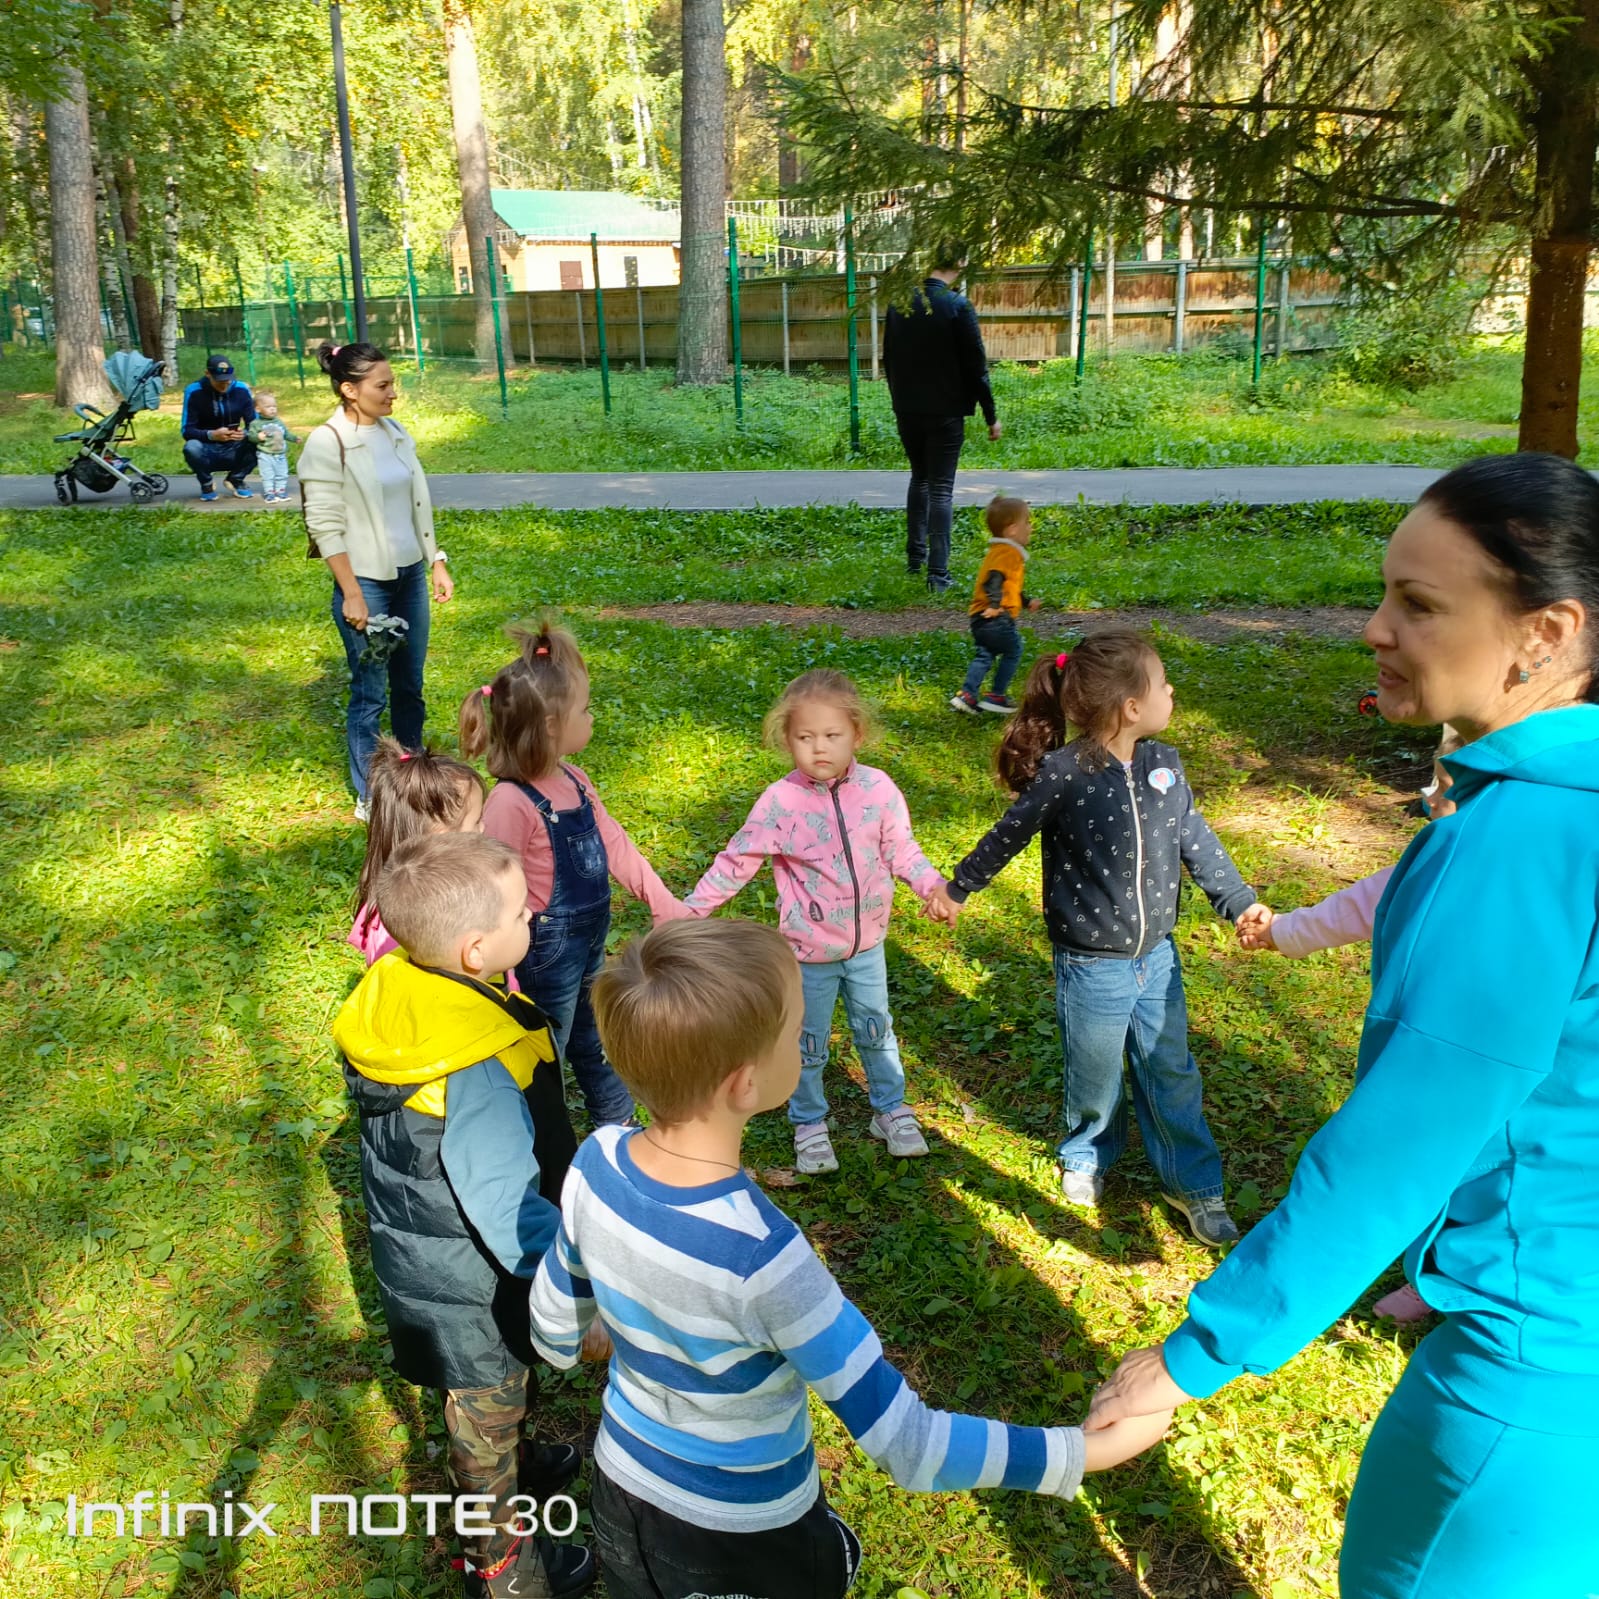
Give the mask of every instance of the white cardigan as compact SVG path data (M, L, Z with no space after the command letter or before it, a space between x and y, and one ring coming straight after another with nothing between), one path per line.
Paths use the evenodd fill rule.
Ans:
M356 576L391 581L398 575L386 529L383 494L369 450L341 406L329 419L309 432L295 471L302 485L306 527L322 559L346 552ZM390 431L397 454L411 468L413 524L419 544L429 565L438 559L430 494L411 435L390 417L379 422Z

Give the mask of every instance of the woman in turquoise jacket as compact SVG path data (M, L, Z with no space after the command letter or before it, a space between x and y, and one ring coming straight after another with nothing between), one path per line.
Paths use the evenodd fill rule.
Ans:
M1352 1093L1304 1150L1286 1198L1189 1297L1187 1319L1159 1347L1131 1353L1094 1399L1089 1427L1206 1397L1243 1372L1269 1373L1338 1318L1394 1258L1444 1323L1421 1343L1371 1432L1347 1514L1340 1573L1343 1599L1588 1599L1599 1594L1599 1540L1590 1487L1599 1426L1599 703L1599 483L1560 457L1526 454L1478 458L1441 478L1396 529L1384 563L1384 600L1365 631L1377 660L1381 714L1405 725L1454 724L1469 743L1448 759L1457 811L1420 832L1402 858L1378 910L1372 945L1372 987Z

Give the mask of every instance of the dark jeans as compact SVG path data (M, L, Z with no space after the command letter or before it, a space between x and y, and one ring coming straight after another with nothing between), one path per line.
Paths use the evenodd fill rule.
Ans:
M595 1124L625 1122L635 1113L633 1098L605 1056L592 1006L591 985L604 966L611 910L608 899L598 911L536 914L531 921L529 953L516 968L518 982L548 1016L557 1041L583 1095L587 1111Z
M190 439L183 442L183 456L188 467L197 477L202 492L210 492L213 485L213 473L222 471L227 480L238 487L257 465L257 447L253 442L243 440L227 443Z
M999 617L985 618L978 614L971 618L971 629L975 651L974 659L966 675L963 690L976 697L990 669L997 661L991 693L1003 696L1013 678L1022 654L1022 640L1013 618L1003 611Z
M672 1516L618 1487L599 1469L595 1469L589 1506L610 1599L688 1599L738 1595L740 1599L841 1599L853 1584L859 1568L861 1547L853 1531L829 1509L821 1492L807 1513L785 1527L754 1533L731 1533L703 1528Z
M925 562L929 579L948 579L955 478L965 434L964 416L923 416L896 413L896 426L911 469L906 505L907 523L907 562L915 570Z
M347 719L347 738L351 781L358 800L367 800L367 770L379 733L382 714L387 700L394 737L408 749L421 747L425 715L423 676L430 626L428 568L425 560L399 569L394 580L358 578L370 615L388 614L408 621L407 642L382 664L361 663L367 636L344 620L341 592L335 584L330 610L345 647L351 682Z

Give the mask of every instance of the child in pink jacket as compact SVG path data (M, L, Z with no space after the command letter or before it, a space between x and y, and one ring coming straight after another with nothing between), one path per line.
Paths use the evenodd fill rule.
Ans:
M798 1171L815 1174L839 1169L827 1126L828 1104L821 1083L839 991L866 1076L873 1115L869 1130L894 1156L915 1157L929 1152L917 1119L905 1102L905 1078L889 1008L884 942L897 878L907 883L941 921L935 894L946 886L913 838L905 799L887 774L854 761L867 735L867 714L855 685L840 671L810 670L790 683L765 721L766 742L789 751L796 769L762 793L744 824L683 903L701 917L731 899L771 859L776 882L780 928L800 961L805 1004L801 1036L802 1074L789 1106Z
M1247 949L1272 949L1290 958L1302 958L1317 951L1371 940L1379 904L1395 868L1387 867L1327 897L1315 905L1279 915L1263 905L1245 913L1236 924L1240 941ZM1453 780L1440 761L1462 745L1459 736L1446 724L1434 762L1434 782L1421 792L1430 821L1452 814L1456 806L1447 796ZM1420 1320L1432 1309L1408 1283L1375 1302L1375 1313L1404 1323Z

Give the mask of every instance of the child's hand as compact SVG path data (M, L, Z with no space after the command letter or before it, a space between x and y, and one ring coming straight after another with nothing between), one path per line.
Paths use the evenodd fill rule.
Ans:
M1235 924L1237 935L1242 946L1249 950L1275 949L1276 945L1272 929L1275 912L1263 904L1255 904L1242 913Z
M935 921L952 928L956 925L962 908L961 904L950 897L943 884L934 887L924 903L924 914Z
M1085 1472L1103 1471L1133 1458L1160 1440L1170 1425L1174 1412L1168 1410L1149 1415L1133 1417L1115 1422L1104 1428L1084 1431Z
M580 1347L580 1359L585 1362L595 1363L608 1361L613 1351L613 1343L602 1321L596 1317L585 1334Z
M1030 611L1036 611L1041 609L1043 603L1040 599L1032 598L1027 601L1027 609Z
M1000 607L987 607L980 613L984 619L990 619L998 617L1001 613Z

